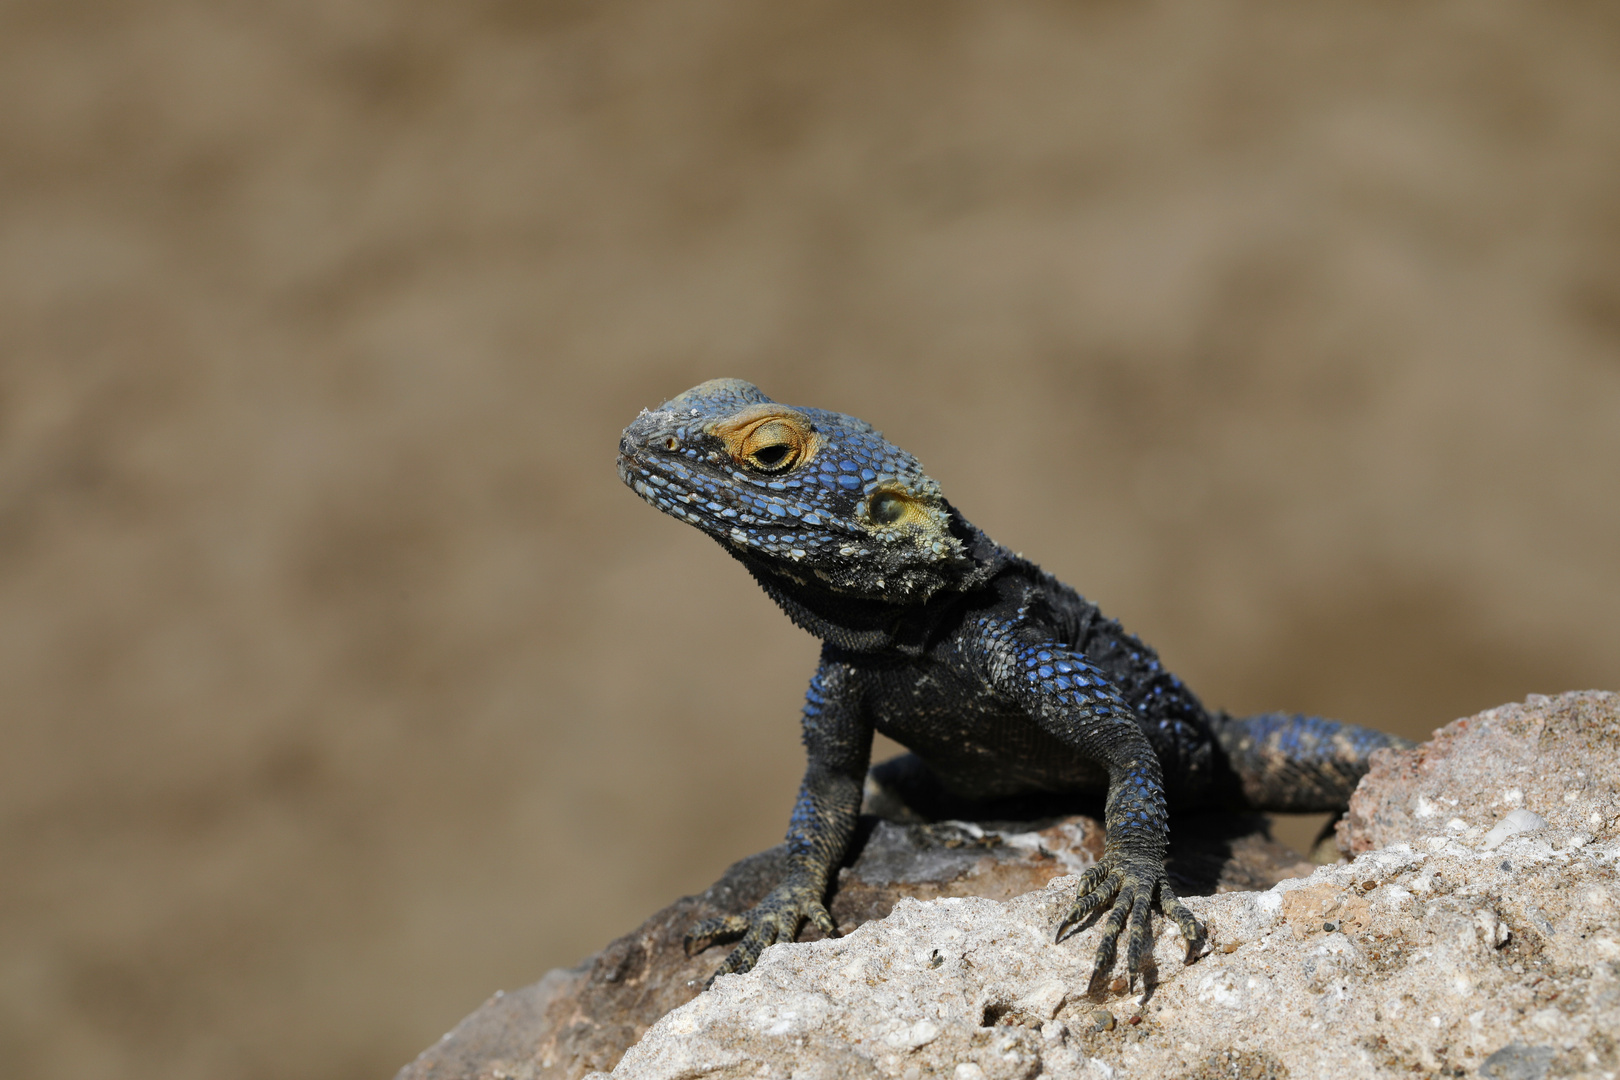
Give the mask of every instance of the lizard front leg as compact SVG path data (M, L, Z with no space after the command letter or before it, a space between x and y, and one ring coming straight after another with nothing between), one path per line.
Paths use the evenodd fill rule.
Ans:
M806 919L831 936L837 931L824 903L828 884L849 843L857 822L874 731L862 716L853 689L849 665L824 656L808 688L803 713L803 737L808 757L807 769L793 811L786 839L789 850L787 872L777 886L749 912L718 917L694 924L685 935L685 951L692 956L717 940L742 939L710 978L709 985L720 975L750 971L765 948L778 942L792 941Z
M1103 858L1083 874L1076 899L1057 927L1058 939L1067 927L1112 902L1113 908L1103 924L1092 979L1101 979L1114 964L1120 934L1129 926L1126 955L1128 973L1134 978L1151 943L1150 918L1153 901L1176 923L1191 947L1203 936L1192 913L1179 901L1166 880L1165 859L1168 843L1168 822L1162 768L1135 715L1104 672L1080 654L1048 637L1044 628L1016 619L1005 621L987 617L978 622L992 686L1016 702L1039 726L1103 768L1108 777L1105 817L1106 838Z

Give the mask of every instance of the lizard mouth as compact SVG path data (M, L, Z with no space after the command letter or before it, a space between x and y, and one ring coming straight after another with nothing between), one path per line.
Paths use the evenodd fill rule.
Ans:
M810 557L818 548L836 540L829 517L810 502L800 481L745 476L725 447L715 444L698 417L688 419L673 411L644 412L625 431L620 440L618 463L620 478L645 501L666 514L696 526L730 547L797 562Z

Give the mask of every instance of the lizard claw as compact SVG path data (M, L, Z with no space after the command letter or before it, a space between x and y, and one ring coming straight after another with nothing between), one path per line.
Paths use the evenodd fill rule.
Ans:
M1192 913L1182 904L1166 882L1162 865L1109 853L1082 877L1076 899L1057 926L1057 940L1061 940L1065 930L1111 902L1113 906L1102 925L1092 976L1094 983L1104 978L1115 962L1120 936L1129 927L1126 946L1127 973L1132 980L1141 970L1143 956L1151 951L1151 906L1156 897L1164 913L1175 921L1191 948L1202 938L1202 931Z
M1113 896L1117 888L1098 890L1098 886L1111 876L1110 866L1106 859L1089 868L1082 876L1077 893L1077 899L1059 922L1054 937L1054 943L1061 941L1067 928L1080 922L1093 911L1107 903Z
M837 928L825 906L809 885L786 881L745 914L716 917L694 924L685 935L684 944L688 956L701 952L714 942L742 937L740 941L705 984L707 989L720 975L749 972L766 948L773 944L793 941L802 923L808 920L828 936L836 936Z

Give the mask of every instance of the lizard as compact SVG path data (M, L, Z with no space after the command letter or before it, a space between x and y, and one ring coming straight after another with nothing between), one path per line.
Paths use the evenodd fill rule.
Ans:
M964 518L915 459L861 419L835 412L782 405L742 379L713 379L640 414L620 436L619 477L649 504L709 535L740 562L794 623L822 641L821 655L801 709L807 765L787 831L788 867L779 883L751 910L696 922L684 935L687 954L741 938L710 979L750 970L766 946L793 940L807 921L831 937L837 932L824 901L856 828L875 730L903 744L929 779L950 795L981 800L1043 794L1104 796L1105 852L1081 877L1074 901L1056 926L1056 936L1105 908L1091 978L1102 980L1115 964L1124 933L1128 979L1133 984L1150 943L1153 905L1177 925L1194 958L1203 930L1165 879L1171 807L1296 812L1343 810L1374 749L1413 745L1394 735L1311 716L1275 713L1242 718L1207 709L1146 645L1066 584L991 539Z

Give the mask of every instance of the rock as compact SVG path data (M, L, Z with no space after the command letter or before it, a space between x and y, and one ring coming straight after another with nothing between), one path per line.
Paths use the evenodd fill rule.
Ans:
M849 1075L882 1077L1373 1076L1388 1072L1505 1077L1606 1074L1620 1071L1614 1035L1620 1031L1620 842L1614 826L1617 696L1581 693L1500 709L1451 725L1426 747L1388 756L1357 796L1360 815L1342 835L1358 857L1260 892L1227 893L1187 900L1209 927L1210 952L1188 965L1174 933L1159 933L1145 994L1085 985L1097 927L1055 946L1046 932L1068 901L1071 882L1061 879L1008 903L966 898L898 903L891 915L842 939L769 949L752 974L718 980L713 990L658 1021L612 1072L615 1080L721 1076ZM1522 808L1545 821L1539 827L1523 816L1487 842L1488 827ZM1423 816L1395 811L1420 800L1437 810ZM1096 1019L1101 1010L1118 1018L1112 1029Z
M1512 839L1490 854L1439 836L1433 852L1398 845L1260 893L1231 893L1187 901L1208 926L1214 951L1188 966L1174 934L1158 934L1147 994L1119 994L1087 987L1085 977L1097 929L1055 946L1047 932L1071 894L1065 879L1007 903L970 898L898 903L891 915L842 939L769 949L752 974L718 980L713 990L662 1019L622 1060L612 1077L630 1080L692 1076L788 1076L825 1063L833 1076L1375 1076L1387 1071L1457 1074L1491 1063L1492 1075L1599 1074L1619 1067L1612 1034L1620 1030L1620 917L1615 904L1616 839L1540 851L1537 838ZM1101 1006L1122 1020L1110 1030L1096 1019ZM1502 852L1520 869L1501 870Z
M611 1068L657 1019L693 998L725 955L724 947L711 948L693 959L685 956L681 939L690 923L714 914L743 910L767 893L782 871L786 849L779 847L736 863L705 893L679 900L574 969L552 971L540 982L513 992L497 994L399 1073L399 1080L579 1078L592 1070ZM1094 818L1072 815L1032 823L956 822L933 824L863 819L858 858L841 872L830 910L844 933L889 915L898 901L962 897L1004 900L1037 890L1093 863L1102 850L1103 830ZM1170 867L1183 894L1262 887L1312 868L1293 851L1268 839L1261 817L1233 817L1178 824ZM877 791L879 808L901 817L913 816ZM800 940L815 940L817 933L807 927ZM915 1027L909 1036L920 1039L925 1029Z
M1095 824L1073 819L1048 824L1043 840L983 825L875 826L861 858L842 876L833 911L859 927L842 938L771 947L750 974L724 977L700 996L689 982L713 969L719 949L689 961L678 950L686 921L762 893L779 851L743 861L706 895L681 901L579 968L492 1001L404 1071L402 1077L574 1077L606 1066L649 1024L612 1070L614 1080L674 1080L678 1077L948 1077L958 1080L1017 1078L1374 1076L1397 1073L1518 1077L1620 1075L1620 888L1617 884L1620 696L1590 692L1535 699L1453 723L1422 748L1381 755L1338 838L1355 859L1251 891L1232 891L1242 836L1230 836L1191 859L1192 824L1178 828L1178 873L1203 872L1208 895L1186 897L1208 930L1208 950L1190 963L1177 934L1157 918L1154 954L1142 984L1087 984L1097 925L1054 944L1050 931L1073 895L1071 871L1095 853ZM1004 893L1031 881L1033 890L1008 899L970 894L970 884Z
M1571 692L1552 698L1534 694L1524 704L1508 704L1450 724L1413 752L1376 752L1371 770L1351 800L1349 814L1338 826L1339 849L1349 855L1445 833L1472 844L1487 834L1502 838L1539 820L1558 830L1597 835L1615 828L1620 817L1620 701L1615 693Z

